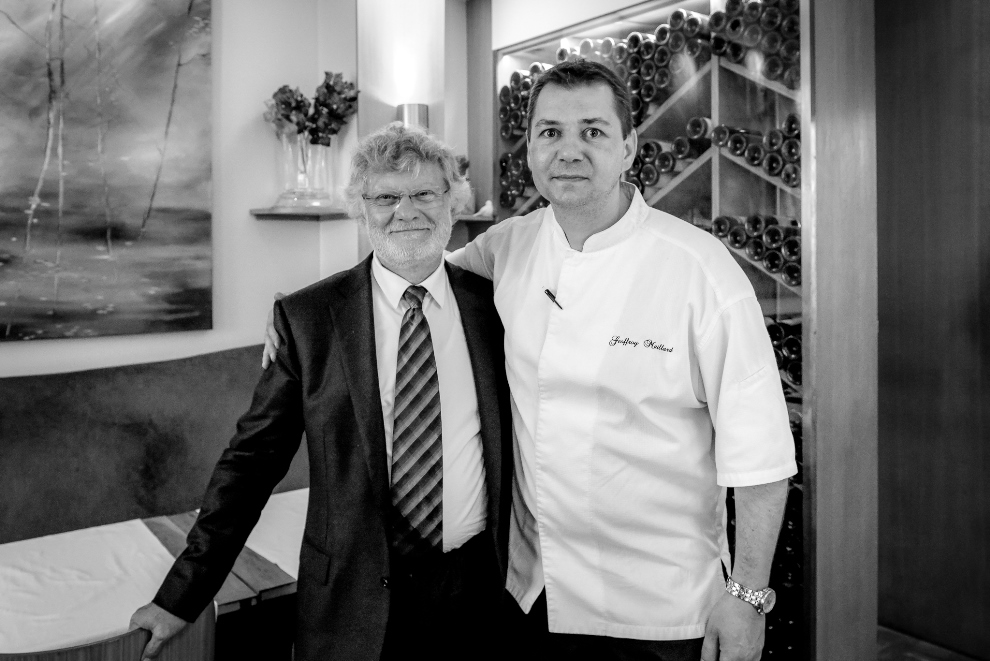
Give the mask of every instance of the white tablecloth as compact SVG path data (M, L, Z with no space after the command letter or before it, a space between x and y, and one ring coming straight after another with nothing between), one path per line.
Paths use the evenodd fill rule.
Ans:
M277 565L294 579L298 578L300 548L303 536L305 519L307 513L309 489L307 488L272 495L263 511L258 523L247 540L246 545L259 554Z
M140 519L118 523L0 545L0 653L11 653L41 651L77 645L125 633L133 612L152 599L174 559Z

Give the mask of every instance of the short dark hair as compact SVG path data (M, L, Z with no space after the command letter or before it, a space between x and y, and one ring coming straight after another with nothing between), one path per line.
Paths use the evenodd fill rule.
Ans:
M528 108L527 131L527 139L531 138L532 119L540 93L546 85L558 85L567 89L572 89L579 86L588 86L600 83L607 85L612 92L615 110L620 120L622 137L626 139L633 127L630 96L627 86L611 69L599 63L582 59L577 61L560 63L540 75L531 89Z

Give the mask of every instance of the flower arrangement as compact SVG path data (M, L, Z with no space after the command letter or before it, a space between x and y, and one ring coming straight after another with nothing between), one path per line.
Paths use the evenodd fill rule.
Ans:
M264 119L272 125L279 138L308 134L310 144L330 146L332 137L342 129L357 110L357 100L358 92L352 82L345 81L341 73L325 72L325 79L317 88L312 104L297 88L293 89L286 85L281 86L266 103Z

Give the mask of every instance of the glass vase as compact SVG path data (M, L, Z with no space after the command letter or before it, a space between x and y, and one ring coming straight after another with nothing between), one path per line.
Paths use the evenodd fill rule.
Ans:
M274 206L283 208L318 207L334 207L332 173L332 163L329 146L311 144L307 134L281 135L281 162L280 166L282 185L282 191Z

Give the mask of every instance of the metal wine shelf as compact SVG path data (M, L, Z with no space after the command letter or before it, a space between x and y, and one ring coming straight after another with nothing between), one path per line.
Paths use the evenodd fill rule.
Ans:
M752 71L741 65L732 63L722 57L718 57L721 68L734 73L771 90L780 95L796 101L798 100L798 93L782 84L766 78L760 74Z
M757 269L766 276L773 279L782 286L797 295L801 297L801 290L800 285L796 287L785 282L782 277L781 273L772 273L766 270L761 262L759 263L751 260L744 249L735 248L729 244L726 237L719 238L726 246L729 250L743 258L746 263Z
M697 171L706 163L711 161L713 149L709 148L663 187L650 197L647 201L648 206L654 206L666 196L674 190L684 181Z
M766 173L763 168L754 166L746 162L744 158L736 156L727 152L723 149L719 150L724 158L749 171L794 197L800 199L800 189L788 186L778 177L774 177Z

